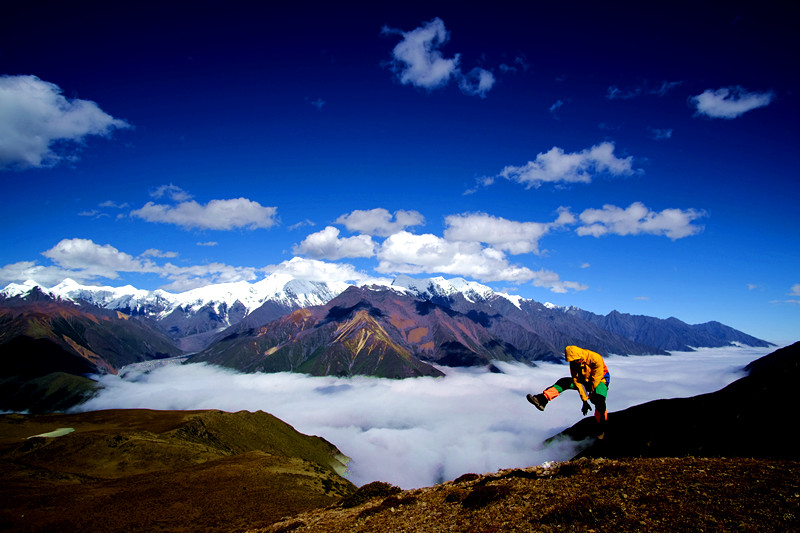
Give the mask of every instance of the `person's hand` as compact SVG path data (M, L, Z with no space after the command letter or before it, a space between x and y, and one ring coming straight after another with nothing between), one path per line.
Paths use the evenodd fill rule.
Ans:
M582 407L582 413L584 416L588 415L586 414L592 410L592 409L588 401L584 401Z

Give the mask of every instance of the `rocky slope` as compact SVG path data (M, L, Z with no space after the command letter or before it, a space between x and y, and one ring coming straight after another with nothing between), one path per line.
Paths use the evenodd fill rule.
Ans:
M88 374L116 373L119 368L131 363L181 355L180 351L170 338L141 321L133 320L117 311L109 311L92 306L60 301L34 291L29 298L9 298L0 302L0 410L30 410L37 412L67 408L82 400L94 390L93 382L84 376Z
M689 458L655 459L584 459L530 468L505 470L490 474L466 474L455 480L432 487L404 491L385 483L368 484L338 505L297 515L267 527L250 529L251 533L313 532L320 533L358 532L381 533L388 531L430 533L455 531L498 532L613 531L638 532L759 531L776 532L797 531L800 526L800 463L774 460Z
M319 375L333 375L346 376L360 374L397 378L425 375L440 376L441 372L427 363L455 366L489 365L493 360L513 360L531 362L526 355L512 345L493 335L482 325L483 317L463 314L437 304L383 288L351 287L326 305L300 310L256 329L235 328L234 332L188 360L192 362L208 362L247 371L296 371Z

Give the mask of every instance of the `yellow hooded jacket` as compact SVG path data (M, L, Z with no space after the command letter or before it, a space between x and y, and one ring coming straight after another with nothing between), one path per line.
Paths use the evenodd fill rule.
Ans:
M568 346L564 349L567 362L580 361L580 368L576 370L571 370L571 376L580 396L583 401L588 401L588 393L593 392L608 372L608 370L601 355L595 352L581 348L577 346Z

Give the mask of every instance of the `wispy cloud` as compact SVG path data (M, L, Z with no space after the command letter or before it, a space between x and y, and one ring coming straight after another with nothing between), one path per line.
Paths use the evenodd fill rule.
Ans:
M629 100L644 95L650 95L665 96L677 87L681 86L683 82L679 81L671 82L665 80L654 87L651 82L645 81L638 85L622 89L615 85L609 86L606 92L606 98L610 100Z
M314 107L320 111L327 102L323 99L319 98L312 100L308 98L305 98L306 102L307 102Z
M715 90L708 89L699 95L692 97L689 101L692 106L696 108L696 115L702 115L712 118L718 118L731 119L736 118L749 111L769 105L774 98L774 94L770 92L750 92L739 86L726 87Z
M574 445L543 447L541 442L581 419L578 395L569 392L550 404L542 414L525 401L525 394L539 392L569 372L565 365L541 363L536 367L498 363L504 374L491 374L482 369L446 369L446 377L394 380L360 377L347 378L311 377L299 374L245 374L207 365L179 365L160 368L146 374L134 373L123 377L108 375L100 379L104 389L80 409L93 410L116 408L251 410L264 410L284 420L303 433L324 437L352 459L348 476L358 486L378 479L409 489L454 479L467 472L492 472L502 468L517 468L570 459L577 451ZM768 349L703 349L692 353L677 353L670 356L608 357L606 361L613 377L607 405L612 412L659 398L686 397L718 390L741 376L742 366L766 353Z
M653 139L658 140L664 140L672 138L673 130L666 128L649 128L649 131Z
M165 197L176 202L183 202L189 200L194 196L180 187L171 183L158 186L150 190L149 195L153 198L160 199Z
M46 167L53 166L66 159L76 160L74 151L81 145L86 137L92 135L108 136L116 129L131 128L130 124L123 120L115 118L105 112L93 101L65 98L60 87L31 75L16 76L2 75L0 81L0 170L16 168ZM74 153L70 156L64 154L65 143ZM58 144L62 149L53 148Z
M390 67L402 84L408 84L428 90L444 87L453 79L457 80L460 89L466 94L484 98L495 82L494 75L489 71L480 67L473 68L467 74L463 74L459 66L461 54L456 54L450 58L445 58L440 49L449 39L449 34L441 18L436 18L409 32L383 27L382 33L388 35L401 35L402 39L393 49Z

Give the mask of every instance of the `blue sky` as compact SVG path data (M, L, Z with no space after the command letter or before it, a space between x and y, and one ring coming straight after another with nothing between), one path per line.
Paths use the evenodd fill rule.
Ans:
M318 279L360 281L397 275L464 277L525 297L605 314L613 309L695 323L716 320L771 341L794 341L800 336L800 237L796 207L800 187L795 155L798 144L796 9L739 3L645 7L580 2L561 7L542 2L471 7L455 2L254 8L247 3L54 4L34 1L7 8L0 38L0 170L4 203L0 216L0 285L32 279L51 286L68 276L82 283L182 290L223 281L255 281L279 269Z

